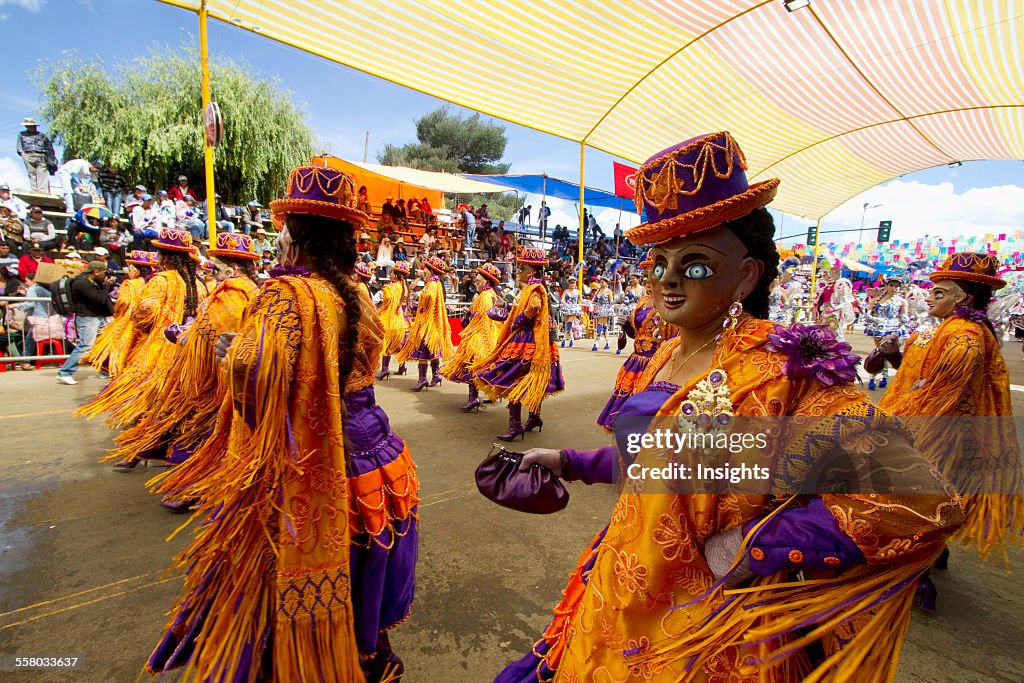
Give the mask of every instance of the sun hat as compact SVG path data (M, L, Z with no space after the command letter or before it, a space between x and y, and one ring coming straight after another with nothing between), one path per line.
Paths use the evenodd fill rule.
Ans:
M635 202L638 213L646 211L648 221L627 231L626 238L636 245L659 244L675 238L713 228L724 222L740 218L770 203L776 195L780 180L775 178L749 185L746 175L747 162L738 144L729 132L717 132L699 136L672 146L654 155L639 168L636 174Z
M215 247L208 250L209 255L215 257L224 257L249 260L258 260L261 256L255 253L252 238L242 233L220 232L216 235Z
M501 278L501 272L493 263L484 263L475 270L477 272L488 280L495 284L499 283Z
M159 249L173 251L190 252L194 250L191 235L188 231L174 228L162 227L159 232L158 237L151 240L151 244Z
M1006 285L1006 281L997 276L999 264L996 258L988 254L971 252L960 252L952 255L947 258L939 269L931 273L928 277L933 282L944 280L962 280L986 285L995 290L1000 289Z
M288 181L287 197L270 202L270 209L281 221L289 214L300 214L315 215L350 222L360 227L367 225L368 217L365 213L354 208L355 188L355 180L352 176L337 169L319 166L299 166L291 171Z
M548 260L543 249L538 247L525 247L517 259L519 263L537 266L547 266Z

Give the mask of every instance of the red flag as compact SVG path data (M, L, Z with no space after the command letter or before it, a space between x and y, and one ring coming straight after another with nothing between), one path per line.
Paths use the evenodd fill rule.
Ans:
M614 194L619 197L634 199L635 193L635 175L638 169L617 162L613 162L614 178Z

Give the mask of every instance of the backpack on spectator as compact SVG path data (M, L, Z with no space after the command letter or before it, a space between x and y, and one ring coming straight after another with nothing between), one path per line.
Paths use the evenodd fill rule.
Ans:
M54 311L59 315L65 317L72 315L74 304L71 292L71 278L65 275L58 281L50 285L51 293L51 300Z

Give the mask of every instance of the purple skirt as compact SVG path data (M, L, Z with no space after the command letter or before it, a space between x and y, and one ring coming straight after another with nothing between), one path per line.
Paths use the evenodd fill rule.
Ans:
M633 353L621 367L616 380L616 385L611 396L597 419L597 424L608 431L613 431L614 421L626 401L633 395L636 384L647 367L653 354L653 350L650 354Z
M440 359L440 355L432 353L426 344L422 344L410 355L410 360L422 362L431 361Z
M535 347L533 328L517 331L505 346L514 352L522 350L523 354L501 358L477 374L478 378L489 385L504 389L510 389L527 376L531 369L532 353ZM554 344L551 344L551 356L556 359L551 364L547 385L545 391L546 395L558 393L566 389L557 350Z

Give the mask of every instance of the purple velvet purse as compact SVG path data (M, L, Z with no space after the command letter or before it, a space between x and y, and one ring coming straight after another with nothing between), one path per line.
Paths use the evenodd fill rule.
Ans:
M488 455L477 468L475 478L480 493L497 504L518 511L537 514L548 514L560 511L567 506L569 496L561 481L545 467L535 464L525 471L518 471L524 454L507 451L496 443Z

